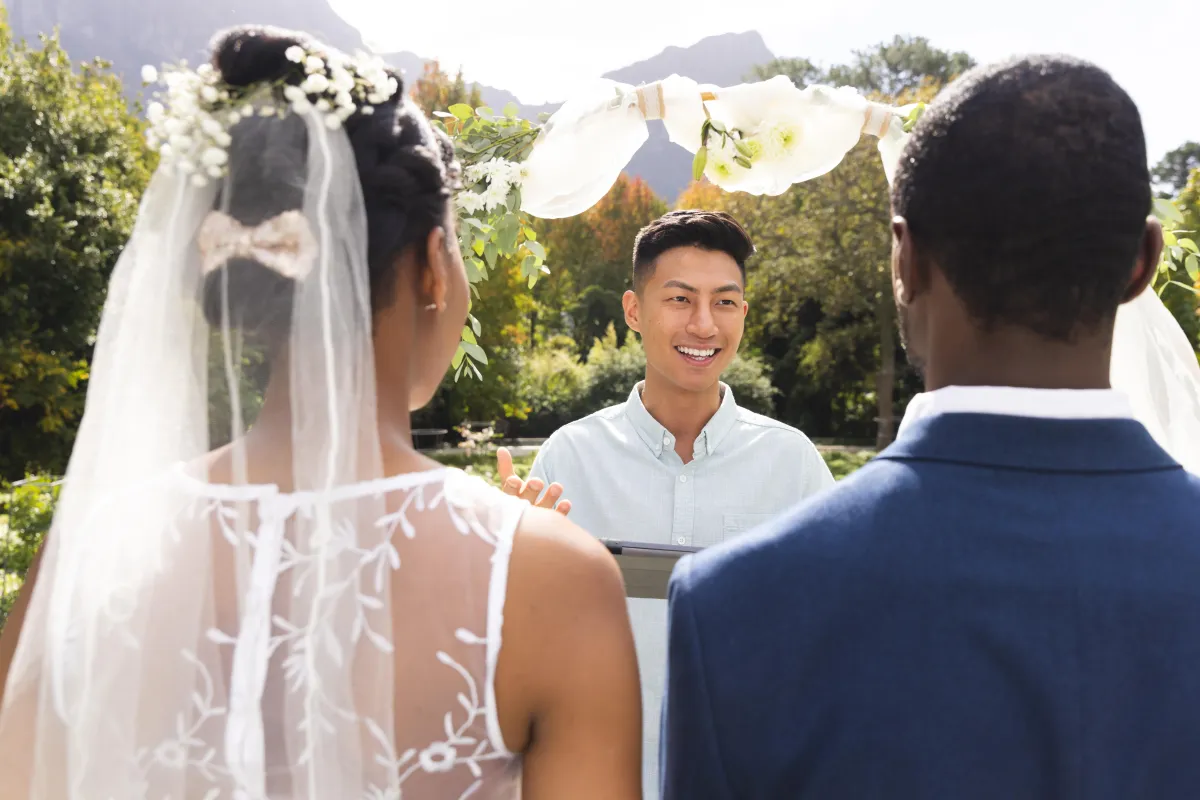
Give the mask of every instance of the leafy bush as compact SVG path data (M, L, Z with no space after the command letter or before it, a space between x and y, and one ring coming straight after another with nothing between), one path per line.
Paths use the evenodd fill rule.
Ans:
M577 358L575 342L568 337L557 336L538 346L524 357L519 376L519 394L525 404L527 423L521 427L530 431L552 431L582 415L585 395L589 385L589 369Z
M36 476L18 484L0 484L0 630L2 628L23 581L50 527L58 491L48 476Z

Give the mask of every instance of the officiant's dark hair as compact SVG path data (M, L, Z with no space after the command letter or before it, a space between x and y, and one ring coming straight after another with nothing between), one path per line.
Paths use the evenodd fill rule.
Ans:
M374 107L372 115L357 111L343 123L357 163L367 222L369 279L372 306L377 312L395 296L398 254L415 245L419 259L425 257L424 243L433 229L444 224L448 206L460 175L451 140L428 123L421 110L409 100L400 74L388 70L399 86L391 99ZM256 225L281 213L304 207L304 163L308 134L304 122L293 115L285 119L250 117L231 128L229 214L245 225ZM224 277L228 279L228 309L232 326L276 340L287 334L292 316L293 280L250 259L238 258L210 274L205 280L203 304L207 320L216 327L223 313ZM217 35L211 47L213 65L225 83L236 88L283 81L297 86L305 79L305 68L287 58L287 51L294 46L328 57L336 51L298 32L258 26L237 28ZM218 196L215 208L223 209L223 199Z
M656 260L667 251L681 247L695 247L706 250L726 253L736 262L745 281L746 262L756 251L747 231L731 216L723 212L696 210L678 210L670 212L641 229L635 239L633 254L633 283L635 291L641 292L646 282L653 274Z
M1145 139L1140 114L1132 99L1103 69L1066 56L1022 57L971 71L944 90L925 112L904 149L892 189L893 211L907 220L917 257L932 260L983 329L1016 325L1061 341L1112 320L1129 286L1152 203Z

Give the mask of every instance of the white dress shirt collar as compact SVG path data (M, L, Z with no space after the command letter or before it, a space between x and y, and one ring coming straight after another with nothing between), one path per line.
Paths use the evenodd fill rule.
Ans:
M950 386L932 392L916 395L909 404L900 425L899 436L918 419L946 413L968 413L1016 416L1047 419L1134 419L1132 404L1124 394L1110 389L1074 390L978 386Z

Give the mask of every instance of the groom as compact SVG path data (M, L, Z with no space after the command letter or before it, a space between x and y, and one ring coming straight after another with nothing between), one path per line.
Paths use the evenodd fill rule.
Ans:
M1099 68L1069 59L1035 57L972 71L949 88L925 112L904 152L893 189L893 284L910 359L924 371L930 409L889 449L845 483L745 538L681 561L672 580L668 693L664 709L663 775L665 800L736 797L1087 800L1200 797L1200 479L1187 475L1133 418L1127 400L1109 389L1110 345L1117 306L1138 295L1152 278L1162 245L1162 231L1152 219L1147 157L1140 117L1131 99Z

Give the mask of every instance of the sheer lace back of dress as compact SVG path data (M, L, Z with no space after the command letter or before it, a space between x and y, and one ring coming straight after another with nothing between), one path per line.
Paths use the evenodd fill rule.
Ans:
M106 752L77 752L71 727L98 723L85 709L94 696L76 685L54 737L42 725L39 764L66 764L65 771L38 770L39 790L19 797L182 800L334 800L322 787L337 786L337 797L388 800L427 798L519 798L519 761L504 746L497 718L493 685L512 537L524 504L454 469L417 473L318 492L285 493L268 486L219 486L191 478L182 469L147 490L169 498L179 508L169 559L159 564L154 582L128 588L106 612L120 619L113 638L85 641L68 636L73 657L83 664L95 655L129 662L120 686L106 687L122 696L154 698L153 708L105 708ZM293 522L324 513L337 520L329 541L304 540L293 531L322 529ZM377 616L388 606L406 610L381 627ZM321 685L320 675L348 674L343 685ZM180 608L179 599L213 598L192 608ZM131 616L143 635L129 639ZM392 707L378 706L377 699L394 696ZM340 672L324 666L329 662L351 667Z

